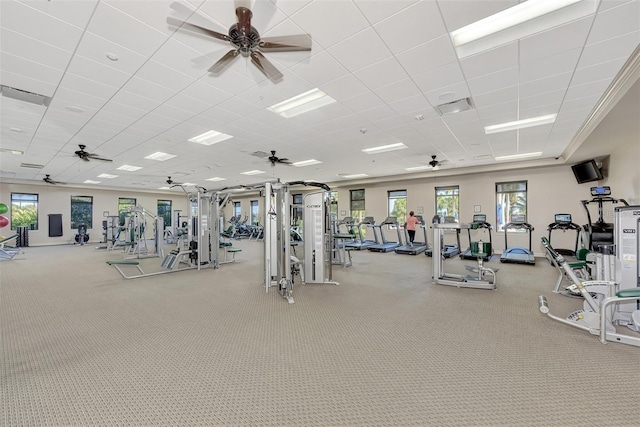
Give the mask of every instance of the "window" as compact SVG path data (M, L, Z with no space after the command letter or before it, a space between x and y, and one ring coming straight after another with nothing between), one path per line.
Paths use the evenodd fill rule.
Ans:
M333 218L338 218L338 192L336 191L330 191L328 196L329 196L330 217Z
M364 219L365 215L365 189L358 189L356 190L350 190L350 211L356 225Z
M258 200L252 200L251 203L251 224L254 225L258 225L260 221L259 216L259 204Z
M518 181L512 182L496 183L496 217L497 231L504 231L504 227L511 219L512 215L527 215L527 181ZM510 231L516 231L515 229Z
M392 217L396 217L398 224L404 224L406 217L407 212L406 208L407 204L407 194L406 190L395 190L393 191L388 191L388 216Z
M234 202L234 216L237 218L238 222L241 218L241 202Z
M128 215L128 209L136 206L137 202L135 198L118 198L118 207L119 223L121 226L125 225L126 218Z
M172 223L172 200L157 200L157 213L158 217L162 217L164 220L164 227L171 227Z
M304 209L303 202L303 194L293 194L292 199L293 207L291 213L291 224L301 226L303 222Z
M34 230L38 229L38 194L11 193L11 229L14 230L20 226L25 226Z
M435 197L436 215L443 217L454 217L459 222L459 186L450 186L446 187L435 187Z
M93 196L71 196L71 229L77 229L80 224L85 224L87 229L92 229L92 224Z

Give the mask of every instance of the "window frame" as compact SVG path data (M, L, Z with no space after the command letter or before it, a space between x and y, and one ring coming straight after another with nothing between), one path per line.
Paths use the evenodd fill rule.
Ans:
M366 215L366 189L362 188L363 189L356 189L350 190L350 214L354 220L354 223L357 224L363 220ZM360 202L362 203L360 207Z
M517 214L525 215L527 218L528 202L528 180L520 180L516 181L495 182L496 203L495 204L496 208L495 215L495 232L505 232L504 227L510 220L510 216ZM513 205L518 207L521 209L515 209L509 208L510 214L508 219L504 208L501 204L499 194L515 194L517 193L524 193L524 210L522 210L522 205L518 206L515 202ZM504 191L499 191L499 186L513 185L524 185L524 190L521 189ZM508 233L521 233L526 232L526 229L508 229Z
M399 227L402 229L404 228L404 223L406 222L407 210L407 189L401 190L387 190L387 217L395 216L391 214L396 208L395 204L397 200L405 199L405 211L402 216L398 215L395 215ZM396 197L392 197L392 193L402 193L404 194ZM391 210L391 202L393 199L393 210ZM395 227L389 224L389 229L393 229Z
M239 201L234 201L233 204L233 216L237 218L238 221L241 220L242 214L241 202Z
M257 200L251 200L250 203L251 208L250 213L250 217L251 225L258 225L259 223L259 201ZM254 210L255 207L255 212Z
M460 219L460 192L459 185L450 185L452 186L434 187L435 201L435 214L441 216L442 216L439 210L438 197L450 197L456 200L454 203L454 206L457 211L452 213L454 214L445 216L453 216L459 223ZM454 194L438 194L439 191L447 191L449 190L453 190Z
M165 228L172 227L172 200L166 199L157 199L157 216L163 218ZM160 213L161 202L168 202L168 210L163 214ZM165 207L166 209L166 204Z
M128 207L133 207L137 206L137 198L127 197L118 197L118 209L119 223L121 226L125 224L126 216ZM133 205L129 202L123 202L126 201L133 201Z
M70 223L70 227L74 230L78 228L79 224L84 223L88 230L93 228L93 196L87 196L71 195ZM77 222L74 218L74 204L89 205L89 212L88 221L81 221ZM89 202L85 201L75 200L74 202L74 198L82 198L89 199Z
M11 192L11 201L10 230L16 230L18 226L25 226L32 230L38 230L39 218L39 193L31 193ZM14 225L15 222L14 217L15 214L26 206L23 206L23 201L25 205L34 204L36 213L35 218L35 223L30 222L29 224ZM34 196L36 200L27 200L29 199L20 200L14 196ZM18 207L16 208L15 204L18 204Z

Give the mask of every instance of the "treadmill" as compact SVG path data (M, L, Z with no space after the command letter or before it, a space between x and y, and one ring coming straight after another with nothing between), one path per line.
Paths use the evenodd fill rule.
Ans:
M373 252L387 252L392 251L396 248L402 245L402 240L399 226L396 217L387 217L384 221L379 224L374 226L380 228L380 235L383 242L376 245L369 246L367 249ZM385 225L391 225L396 227L398 242L393 242L387 241L384 233L381 228Z
M527 223L525 215L511 215L511 221L504 226L505 244L505 249L500 258L500 262L505 263L514 263L531 265L535 265L535 257L532 251L532 232L534 228L531 224ZM518 247L509 247L507 241L508 229L523 230L528 233L529 241L529 249Z
M578 249L578 243L581 232L581 227L578 225L572 222L572 218L571 214L555 214L553 223L549 224L547 228L548 232L548 241L551 246L551 240L552 232L558 230L565 232L568 230L572 230L576 232L575 244L574 249L569 249L553 248L556 252L564 256L568 256L575 257Z
M344 246L347 248L352 248L356 250L366 249L372 246L380 243L377 233L375 219L372 217L365 217L357 226L360 239L356 239L353 241L345 242ZM366 240L364 237L364 227L368 227L367 226L372 228L373 232L373 239Z
M440 255L445 258L450 258L455 256L460 253L460 245L459 230L456 229L456 238L457 244L442 244L440 252ZM459 222L452 216L439 217L439 215L435 215L432 219L432 224L445 223L451 224ZM433 250L430 248L425 250L425 255L431 257Z
M478 260L477 256L472 254L471 247L471 229L484 229L488 230L489 243L491 244L491 252L487 254L487 256L482 259L488 262L493 254L492 235L492 225L486 221L486 214L473 214L473 220L471 224L471 228L467 229L468 233L469 245L468 249L460 253L460 259Z
M427 247L427 237L426 226L423 217L420 215L416 215L418 222L419 227L423 230L424 234L424 241L422 242L414 241L412 245L410 245L409 240L408 232L405 225L405 245L399 246L395 249L395 253L400 254L412 255L416 255L425 251Z

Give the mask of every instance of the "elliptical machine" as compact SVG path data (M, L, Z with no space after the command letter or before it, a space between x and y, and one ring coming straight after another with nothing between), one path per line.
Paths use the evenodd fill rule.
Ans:
M602 187L591 187L590 191L593 198L589 200L582 200L581 202L587 214L588 224L583 225L583 229L587 236L588 241L586 245L587 249L595 251L600 251L600 247L605 246L605 247L613 245L614 241L614 223L605 223L604 218L603 207L604 203L611 203L616 204L621 202L625 206L629 206L626 200L622 199L617 199L610 197L612 191L608 185ZM598 220L594 223L592 221L588 207L589 204L597 204L598 208Z

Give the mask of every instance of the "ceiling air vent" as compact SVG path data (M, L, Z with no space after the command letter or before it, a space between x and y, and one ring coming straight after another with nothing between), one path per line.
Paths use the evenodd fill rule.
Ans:
M34 164L26 163L22 163L21 162L20 167L36 169L41 169L45 166L43 165Z
M458 113L464 111L470 110L473 108L471 102L470 98L465 98L439 105L435 107L438 112L441 116L451 114Z
M49 106L51 98L43 95L7 86L2 85L1 90L2 96L34 104L39 105Z

